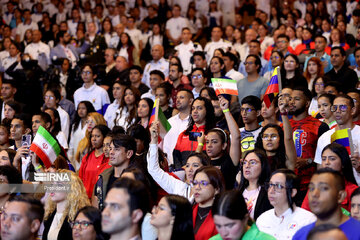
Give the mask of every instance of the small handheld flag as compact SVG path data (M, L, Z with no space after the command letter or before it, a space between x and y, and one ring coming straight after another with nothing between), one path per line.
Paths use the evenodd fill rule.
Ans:
M159 106L159 99L155 99L155 100L151 115L149 122L149 126L151 126L152 122L156 121L158 120L160 124L160 134L159 138L161 136L163 137L171 128L172 127L168 121L166 117ZM160 140L161 142L161 139Z
M279 86L281 83L281 81L279 75L279 67L276 67L271 77L270 81L263 98L265 104L268 109L274 99L279 93L281 89Z
M36 153L37 156L41 159L44 164L46 168L49 168L56 159L59 154L60 154L61 150L61 149L58 143L46 129L41 126L40 126L30 147L30 150Z
M351 134L351 130L349 129L341 129L343 130L338 130L334 132L331 136L331 142L335 142L345 147L350 155L353 155L354 150L353 148L353 144Z
M214 90L215 88L216 95L225 94L234 95L238 96L238 91L237 87L236 80L223 78L212 78L211 80L213 84Z

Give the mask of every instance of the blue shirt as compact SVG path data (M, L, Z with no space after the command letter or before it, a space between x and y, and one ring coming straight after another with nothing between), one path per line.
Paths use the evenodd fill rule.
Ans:
M348 239L349 240L359 240L360 238L360 230L359 232L360 226L360 222L350 217L347 221L340 225L339 226L339 227L345 234ZM302 228L294 235L293 240L306 240L309 233L315 226L316 221L314 223L307 225Z

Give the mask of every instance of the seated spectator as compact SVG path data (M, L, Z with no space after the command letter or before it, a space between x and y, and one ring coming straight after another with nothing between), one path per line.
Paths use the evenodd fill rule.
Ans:
M3 185L1 186L0 201L0 205L4 208L7 201L12 198L16 196L16 194L22 189L20 188L14 188L15 184L19 185L23 183L22 179L21 174L16 168L11 165L9 160L9 164L3 165L0 166L0 178ZM4 150L0 153L0 154L4 152ZM12 184L9 187L8 184ZM14 155L11 156L14 157Z
M360 223L356 220L343 214L340 203L343 202L346 197L344 177L337 171L332 169L325 168L317 170L312 177L309 186L309 195L310 210L316 215L317 219L316 221L300 229L293 237L294 240L303 239L305 240L309 232L317 225L331 223L340 228L345 234L348 239L358 239L360 236L360 232L353 230L360 228Z
M209 240L236 239L240 240L244 238L244 240L249 238L255 240L271 240L275 238L263 232L260 232L258 228L254 222L250 227L248 220L249 216L247 207L241 192L236 190L231 191L225 192L215 199L214 203L212 207L212 212L216 229L220 233L214 236Z
M334 47L338 46L342 47L345 51L349 49L350 47L345 41L345 36L343 32L341 32L338 28L334 28L331 30L330 37L330 43L326 49L325 50L328 55L330 56L332 47Z
M282 122L278 121L280 113L278 105L278 102L279 96L275 97L271 104L269 108L266 105L264 101L262 101L261 110L261 117L262 115L263 120L260 125L263 127L269 124L281 125L279 124Z
M331 110L334 102L335 96L331 94L321 94L318 98L317 102L318 102L319 109L319 113L322 118L320 120L328 124L329 128L332 129L336 127L337 125L335 118L335 115Z
M22 112L22 108L21 104L15 101L11 100L4 102L4 111L3 109L4 115L4 119L8 119L6 120L10 121L14 118L15 114L20 114Z
M260 230L271 235L277 239L291 239L296 232L304 226L317 220L316 219L315 215L308 211L296 206L294 200L300 185L300 181L293 171L286 169L279 169L272 173L270 180L266 185L268 198L271 204L274 208L265 212L256 219L256 224ZM292 224L291 228L286 227L290 224Z
M295 55L305 54L309 52L310 49L314 49L315 48L315 44L312 39L312 30L308 28L304 27L302 31L302 44L299 44L295 49Z
M318 78L323 76L324 74L324 69L322 61L318 58L317 57L313 57L309 59L308 58L306 70L304 72L304 76L306 79L308 83L308 88L311 92L313 88L313 82Z
M314 57L316 57L321 60L322 66L323 64L324 73L325 73L329 72L332 68L331 62L330 55L327 54L325 50L327 47L327 41L326 37L320 35L315 37L315 53L308 56L306 58L304 65L304 72L307 68L307 64L310 59Z
M141 125L145 128L148 128L149 122L154 104L154 103L151 99L147 98L142 98L139 102L137 110L137 116L136 123Z
M86 191L83 184L81 180L75 173L68 170L58 170L57 172L65 174L66 173L70 175L70 181L69 185L63 182L59 182L55 183L60 187L67 187L72 190L64 191L52 191L48 197L47 202L46 209L45 207L44 224L43 239L72 239L72 232L70 223L75 220L75 216L78 210L86 206L90 205L89 201L86 195Z
M165 76L162 71L156 70L154 70L150 72L150 77L149 84L150 88L148 92L141 95L141 98L149 98L154 101L155 101L155 91L158 86L164 81Z
M351 217L352 217L357 220L360 221L360 188L356 188L351 195L350 202L351 200Z
M60 116L57 110L53 108L46 108L44 112L48 114L51 118L51 123L49 131L58 141L61 146L65 149L67 150L68 148L68 142L65 133L61 131L61 121Z
M139 90L141 95L147 92L148 92L149 88L145 84L141 82L143 71L141 67L137 65L134 65L129 68L129 79L131 83L131 85Z
M169 106L170 102L171 94L171 89L172 89L171 85L167 82L161 84L156 88L155 93L155 97L159 99L159 105L166 118L169 119L173 114L173 107ZM171 75L171 71L170 69L170 73Z
M338 240L344 240L348 239L342 230L338 227L332 224L320 224L322 225L315 226L309 233L306 239L309 240L323 239L334 238Z
M44 210L43 206L40 201L33 198L29 196L19 195L9 200L7 204L6 209L3 210L1 218L1 239L26 239L33 240L37 239L38 232L42 223L44 215ZM22 221L14 223L12 219L14 215L19 217Z
M288 87L292 88L302 86L300 87L308 88L308 83L304 76L301 74L300 69L300 63L298 57L292 54L288 54L285 58L280 70L281 74L282 87Z
M195 99L200 96L200 91L205 87L207 82L207 78L206 73L203 68L194 68L191 74L191 83L194 88L193 87L192 92L194 95L194 99Z
M158 233L158 239L169 239L178 238L193 240L195 239L194 236L192 216L192 209L191 205L187 199L181 196L175 195L167 195L161 199L157 206L153 206L152 215L150 223L157 229Z
M326 81L325 85L324 86L324 93L331 94L335 96L338 96L344 92L340 91L341 84L339 82L333 81ZM323 79L329 79L324 77Z
M74 220L71 224L72 230L72 238L75 240L87 239L88 240L103 240L107 239L107 235L102 231L101 226L101 211L94 207L90 206L86 206L80 209L79 209L74 218Z

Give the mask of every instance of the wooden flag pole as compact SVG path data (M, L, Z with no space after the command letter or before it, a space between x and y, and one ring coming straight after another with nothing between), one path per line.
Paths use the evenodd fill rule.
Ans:
M159 105L159 98L155 99L155 120L153 121L157 122L158 120Z

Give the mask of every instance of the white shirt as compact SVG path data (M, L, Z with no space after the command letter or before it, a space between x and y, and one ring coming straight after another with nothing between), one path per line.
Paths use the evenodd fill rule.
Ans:
M83 86L75 91L74 96L74 100L75 106L78 106L79 102L82 101L88 101L92 103L96 111L101 111L104 106L105 105L110 103L110 100L108 94L105 89L104 89L100 87L94 83L91 87L87 89Z
M206 57L209 65L211 59L213 56L215 50L219 48L224 49L222 50L227 51L230 46L231 49L232 45L230 42L221 39L220 40L216 42L212 41L207 43L204 49L204 52L206 52Z
M226 73L225 76L230 78L234 80L236 80L236 82L240 81L241 79L245 78L244 75L237 71L233 69L232 69Z
M134 45L138 50L139 48L139 43L141 39L142 41L142 34L140 30L135 28L133 29L127 29L126 27L125 32L128 33Z
M73 125L71 133L70 141L69 145L69 149L67 153L71 162L74 167L76 171L80 168L80 162L75 161L75 158L74 158L77 151L78 145L79 143L85 136L87 128L87 124L85 124L82 127L80 122L79 125L77 129L75 131L74 129L74 125Z
M109 128L112 129L114 126L115 125L114 122L116 116L116 112L119 108L120 103L116 100L114 100L114 102L109 105L104 115L104 119L105 119Z
M300 229L305 226L316 221L316 216L311 212L301 208L294 206L294 212L289 208L279 217L275 215L275 210L273 209L267 211L260 215L257 219L256 224L259 230L272 236L279 240L287 240L292 239L293 235Z
M60 106L59 107L58 105L57 110L60 116L61 126L61 131L65 134L66 140L67 141L69 135L70 125L70 118L68 113Z
M173 164L173 151L177 142L178 137L182 131L186 130L186 129L189 123L189 116L187 116L184 120L180 119L180 114L176 114L176 115L168 119L168 121L172 127L164 137L163 144L163 150L167 155L167 157L169 164Z
M195 51L201 51L203 50L200 44L194 44L191 40L190 42L186 44L182 43L176 46L175 49L177 51L177 55L181 61L181 62L185 76L191 73L191 67L190 59Z
M318 140L317 145L314 162L318 164L321 164L322 162L321 154L325 146L326 146L331 143L331 136L335 131L335 129L331 129L326 132L322 134ZM359 143L360 143L360 126L356 125L355 126L351 131L351 133L352 139L354 144Z
M20 37L20 41L23 41L24 39L24 35L26 31L26 30L30 29L34 30L38 30L38 26L36 22L32 21L31 22L30 24L21 23L17 26L16 31L16 35L19 35Z
M125 131L133 124L135 123L135 118L129 123L128 124L127 118L129 115L129 114L128 110L124 107L124 108L116 110L116 126L120 126L124 128Z
M243 62L247 59L246 58L249 54L249 46L246 42L240 47L239 52L241 61Z
M9 52L10 51L4 50L0 52L0 61L2 61L7 57L9 57Z
M4 72L4 77L6 79L13 79L12 77L5 73L6 70L13 64L17 61L17 57L13 57L9 56L5 58L1 61L1 69L0 71ZM17 64L17 67L16 65L15 70L18 69L22 69L21 64Z
M39 56L43 54L45 55L48 64L52 63L50 61L50 47L46 44L40 41L41 42L35 43L31 43L25 47L25 48L24 52L30 54L30 55L34 60L38 60Z
M171 17L166 23L166 31L167 29L172 37L172 38L177 39L181 36L182 29L185 27L189 27L189 24L187 19L182 17L176 17L178 18Z
M66 136L65 135L61 130L57 135L56 138L61 146L65 149L68 149L68 145Z
M75 22L75 21L71 19L67 21L67 23L70 35L72 36L76 36L76 31L78 26L78 22Z
M168 61L163 58L161 58L156 62L153 60L151 61L145 66L143 75L142 82L149 87L150 87L150 72L153 70L159 70L164 73L165 77L166 78L169 74L169 65Z
M149 98L153 100L154 102L155 100L155 94L152 93L152 89L149 89L149 91L141 95L141 99L145 98Z

